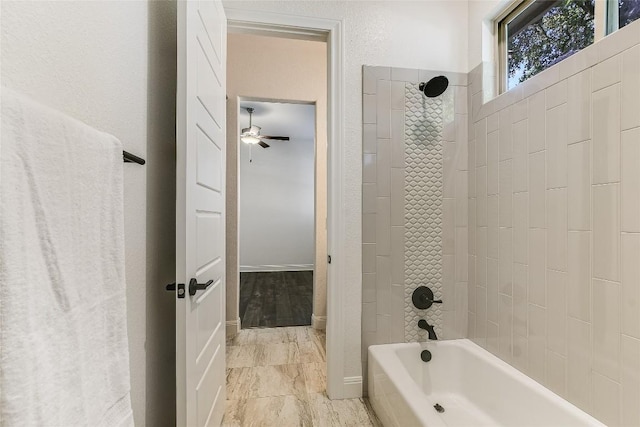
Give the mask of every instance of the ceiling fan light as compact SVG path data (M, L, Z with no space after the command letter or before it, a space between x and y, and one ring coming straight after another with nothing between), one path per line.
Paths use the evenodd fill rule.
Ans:
M260 142L261 141L260 138L257 137L252 135L245 135L241 136L241 141L248 144L256 144Z

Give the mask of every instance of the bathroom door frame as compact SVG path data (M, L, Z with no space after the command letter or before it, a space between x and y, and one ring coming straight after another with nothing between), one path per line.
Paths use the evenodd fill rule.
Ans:
M345 130L343 117L344 109L344 42L343 35L344 21L337 20L287 15L278 13L245 10L230 8L225 8L229 28L246 33L288 38L326 41L328 65L327 76L328 83L327 140L328 151L327 162L327 252L332 260L327 269L327 341L326 345L327 373L327 393L330 399L341 399L362 396L362 377L344 377L344 365L345 339L343 324L345 305L343 290L345 279L344 249L346 245L346 231L345 216L342 205L343 190L346 182L343 151Z

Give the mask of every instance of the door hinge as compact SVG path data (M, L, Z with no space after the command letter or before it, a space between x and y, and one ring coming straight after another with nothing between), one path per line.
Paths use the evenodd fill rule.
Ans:
M328 264L331 264L332 260L331 255L329 255L327 256L328 262Z

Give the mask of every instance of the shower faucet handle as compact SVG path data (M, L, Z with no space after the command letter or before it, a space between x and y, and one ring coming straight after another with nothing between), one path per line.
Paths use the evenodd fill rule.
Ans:
M432 304L436 303L440 304L443 302L441 299L435 300L433 291L429 288L425 286L418 286L414 291L412 295L412 301L415 307L419 309L428 309Z

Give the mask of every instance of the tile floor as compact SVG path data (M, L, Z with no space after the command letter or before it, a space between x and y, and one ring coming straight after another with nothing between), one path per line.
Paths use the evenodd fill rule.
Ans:
M227 341L227 399L223 426L382 426L365 399L329 400L325 392L326 385L325 334L308 326L243 330L235 337Z

